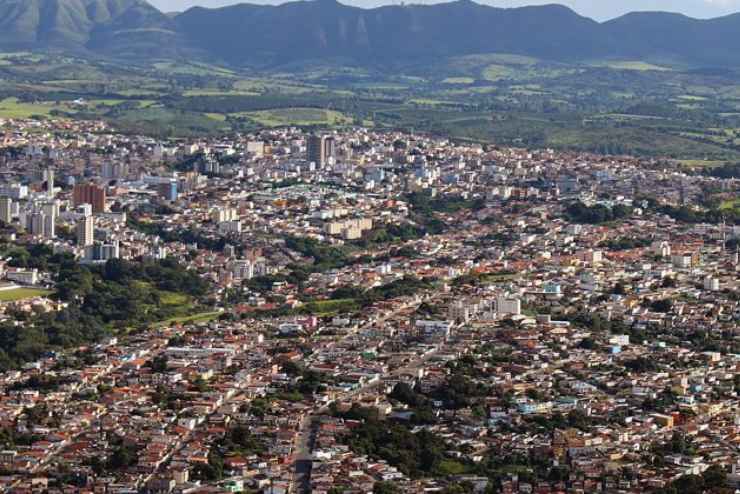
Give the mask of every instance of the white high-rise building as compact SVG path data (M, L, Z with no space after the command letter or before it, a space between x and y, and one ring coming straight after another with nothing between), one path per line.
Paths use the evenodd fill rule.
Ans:
M94 241L94 218L91 216L86 216L79 220L76 226L77 245L83 247L93 245Z
M94 215L93 214L93 209L91 204L82 204L76 208L77 213L80 214L85 217Z
M54 189L55 187L55 170L51 167L46 167L43 172L43 179L47 185L47 195L49 198L53 198L55 193Z
M36 236L46 236L45 231L47 223L47 218L45 214L41 212L37 212L30 215L29 229L32 234Z
M248 260L237 260L232 262L232 273L235 278L245 280L252 279L254 276L254 266L252 262Z
M58 201L52 201L44 203L42 211L45 216L43 236L48 239L55 238L56 235L55 230L56 221L59 214L59 205Z
M10 197L6 196L2 196L0 199L0 221L1 221L7 224L10 224L12 220L12 215L13 201Z

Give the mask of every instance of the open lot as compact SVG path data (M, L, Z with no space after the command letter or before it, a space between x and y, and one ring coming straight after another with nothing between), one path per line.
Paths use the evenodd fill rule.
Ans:
M0 291L0 302L10 302L28 299L40 296L47 296L54 292L49 290L30 288L15 288L17 289L4 290Z

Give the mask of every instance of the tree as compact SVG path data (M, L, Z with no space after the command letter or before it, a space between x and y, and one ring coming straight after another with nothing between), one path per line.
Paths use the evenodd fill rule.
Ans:
M711 465L702 475L704 484L707 489L716 489L724 487L727 485L727 473L723 467L719 465Z
M127 468L135 464L137 460L136 448L125 444L121 444L116 448L111 456L108 460L107 465L108 469L113 470L118 470Z
M401 383L396 384L389 396L391 398L412 407L418 406L422 404L426 401L423 396L416 393L408 384L400 382Z
M650 309L656 312L663 313L667 313L671 311L673 307L673 302L669 299L659 299L661 300L656 300L650 303Z
M394 483L387 481L379 481L374 484L373 489L373 494L400 494L400 490L398 488Z
M153 372L158 373L163 373L167 371L168 358L165 354L161 354L154 358L151 362L151 368Z
M675 288L677 285L675 278L671 277L666 277L662 279L661 287L666 288Z

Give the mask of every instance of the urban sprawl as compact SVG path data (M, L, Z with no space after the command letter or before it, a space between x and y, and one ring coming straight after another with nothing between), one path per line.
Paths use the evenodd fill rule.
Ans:
M548 493L734 492L740 483L740 293L738 251L739 226L730 221L685 221L683 213L701 209L706 191L737 198L740 180L689 173L676 161L456 143L443 138L360 128L325 133L286 127L233 137L161 140L117 133L103 123L50 120L0 120L0 490L16 493L458 493Z

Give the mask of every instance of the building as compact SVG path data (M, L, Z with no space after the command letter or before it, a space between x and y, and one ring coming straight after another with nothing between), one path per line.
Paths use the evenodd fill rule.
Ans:
M91 216L86 216L79 220L76 226L76 230L77 246L86 247L93 245L94 241L94 218Z
M73 202L75 207L85 204L91 204L94 213L100 213L105 212L106 198L106 191L104 187L101 187L95 184L79 184L74 186L73 195Z
M416 320L415 325L416 329L421 336L430 339L441 339L446 340L450 337L453 325L453 321L433 320Z
M125 163L115 162L117 163L108 162L102 163L101 171L102 177L107 180L114 180L126 177L128 174L128 165Z
M720 280L712 276L706 276L703 283L704 287L704 290L711 291L720 291Z
M29 230L32 235L39 236L43 236L45 221L45 214L37 212L30 215L29 224Z
M499 296L496 300L496 306L498 314L503 315L521 315L521 300L514 298L510 298L503 296Z
M254 278L254 265L251 261L247 260L237 260L232 262L232 266L231 267L234 278L244 280L248 280Z
M85 262L104 262L113 259L118 259L120 256L120 251L119 242L116 240L109 244L105 244L98 242L93 243L85 248Z
M92 205L87 203L83 204L76 208L76 213L83 216L93 216Z
M55 181L55 172L52 167L48 167L43 170L42 178L45 183L46 190L47 194L47 197L52 198L54 197Z
M10 224L12 220L12 212L13 202L12 198L3 195L0 199L0 221L1 221L7 224Z
M163 199L167 201L172 202L177 201L178 195L177 180L170 180L170 181L164 182L157 185L157 192L159 196Z
M8 280L13 281L25 285L36 285L39 281L39 274L37 269L9 268L5 276Z
M242 231L242 222L239 220L234 220L232 221L226 221L219 224L219 233L224 234L240 234Z
M210 216L211 220L216 223L220 223L228 221L235 221L239 219L238 211L234 208L224 207L216 207L211 211Z
M11 184L0 187L0 195L7 196L15 200L25 199L28 195L28 186L24 185Z
M55 227L57 218L58 218L60 209L58 201L51 201L43 204L42 209L44 217L44 221L43 236L48 239L51 239L56 237Z
M336 147L334 138L329 136L322 136L312 135L308 137L307 148L307 158L309 162L315 163L317 167L322 167L328 164L329 160L334 158L336 151Z

